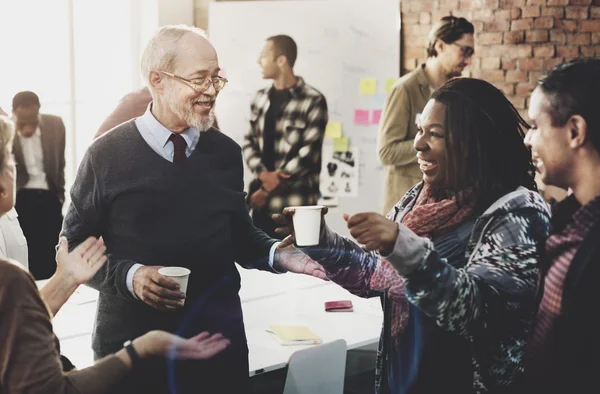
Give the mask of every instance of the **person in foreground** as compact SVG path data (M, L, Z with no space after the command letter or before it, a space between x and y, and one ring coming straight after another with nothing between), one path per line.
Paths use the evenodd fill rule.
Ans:
M565 393L595 392L598 388L597 380L600 369L600 324L596 313L600 272L600 179L600 106L597 97L600 87L600 58L573 60L557 66L539 81L531 97L529 110L532 126L524 141L532 150L535 163L544 184L571 190L571 195L553 207L552 230L542 249L536 313L526 348L525 369L527 386L524 392Z
M92 367L64 374L61 365L58 341L53 333L51 319L78 286L91 278L106 261L104 242L90 237L69 253L66 239L62 238L57 253L57 270L39 292L31 275L14 260L0 259L0 392L8 394L65 393L111 393L134 367L140 367L130 355L132 351L141 359L157 356L180 358L206 359L224 350L229 342L219 334L211 335L205 332L187 340L163 331L152 331L134 340L129 349L121 349L113 355L105 357ZM14 204L15 165L9 155L13 132L10 121L0 116L0 193L13 194L13 200L1 199L0 214L5 214Z
M340 236L322 222L319 246L301 249L325 268L328 278L355 294L364 297L383 296L384 324L377 364L377 392L403 394L446 392L459 393L510 392L523 372L524 345L533 310L538 254L536 246L549 232L549 208L536 191L530 152L523 143L525 122L502 93L487 82L468 78L459 78L448 82L438 89L424 108L414 145L424 180L409 190L385 218L377 213L359 213L345 217L351 234L357 243ZM293 209L287 208L275 218L282 226L281 232L291 232ZM287 237L283 244L293 242L293 237Z

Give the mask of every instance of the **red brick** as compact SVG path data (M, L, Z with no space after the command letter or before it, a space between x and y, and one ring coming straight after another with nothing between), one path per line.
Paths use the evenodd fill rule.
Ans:
M529 18L531 19L523 19L515 20L511 22L511 30L529 30L533 28L533 19Z
M570 33L568 34L567 35L567 44L570 45L589 45L591 40L590 41L591 36L590 33Z
M407 46L406 48L405 46L404 56L407 58L420 58L424 56L425 56L425 48L423 47L411 46Z
M600 5L600 0L594 0L593 3L595 5Z
M561 30L556 30L556 29L550 31L550 42L561 44L565 44L566 42L566 34Z
M566 32L570 32L572 33L577 31L577 22L572 20L556 20L556 28L559 28Z
M470 0L460 0L459 3L459 9L472 9L473 7L472 1Z
M513 57L525 57L532 56L533 50L532 45L508 45L495 45L487 47L488 48L487 53L488 56ZM483 56L483 54L480 55Z
M521 17L521 9L519 8L512 8L510 11L510 15L511 19L517 19Z
M489 22L485 22L484 25L484 31L489 32L496 32L509 31L510 27L510 21L506 20L496 20L498 21Z
M537 82L541 77L541 76L545 74L542 72L533 71L529 73L529 79L530 83L536 84Z
M590 20L586 21L580 21L579 24L579 32L600 32L600 20Z
M546 4L546 6L565 6L569 4L569 0L548 0Z
M500 58L498 57L487 57L481 59L481 63L480 68L484 70L496 70L500 69Z
M403 69L406 71L410 71L416 68L416 67L418 63L417 59L413 58L404 58L403 63Z
M532 30L526 32L526 41L529 42L547 42L549 38L549 34L547 30Z
M410 4L410 10L413 12L432 12L436 5L434 1L417 1L419 2L414 2ZM458 6L458 2L456 0L456 7Z
M542 16L546 16L559 18L563 18L564 16L564 7L542 7Z
M600 33L592 33L591 38L592 45L593 44L600 44Z
M460 18L461 17L466 19L470 21L471 20L473 20L473 12L470 10L465 10L459 9L454 11L453 10L452 15L453 15Z
M597 19L600 18L600 7L591 7L590 10L591 18Z
M511 70L515 69L516 65L516 60L514 59L509 58L505 58L501 60L501 68L504 70Z
M526 71L522 71L510 70L506 72L506 76L505 81L508 82L523 82L528 81L528 74Z
M443 1L440 1L439 7L439 11L440 10L454 11L458 9L459 5L459 1L457 0L447 0Z
M417 13L407 12L401 14L403 27L405 25L411 24L415 24L419 22L419 14Z
M472 0L471 3L472 3L471 8L473 9L477 9L482 7L483 5L483 0ZM462 3L461 6L462 8Z
M546 0L527 0L527 5L544 5L546 4Z
M554 25L554 18L550 17L540 17L535 19L534 23L534 27L537 29L551 29Z
M518 31L514 31L506 32L504 34L504 43L507 44L519 44L524 42L525 40L525 32L522 30Z
M503 82L504 80L504 71L500 70L473 70L472 74L474 78L482 79L488 82Z
M509 8L522 7L526 5L526 0L500 0L500 8Z
M535 84L529 83L531 82L524 82L522 83L518 83L515 90L517 96L526 96L532 93L533 89L535 88Z
M553 45L541 45L533 48L535 58L536 57L553 57L555 54L555 46Z
M543 70L546 71L550 70L551 69L555 66L564 62L564 59L562 58L553 58L551 59L544 59L543 66Z
M479 32L483 31L483 22L481 21L473 21L474 29L476 33Z
M569 19L587 19L589 14L589 7L584 7L568 6L570 7L566 7L566 18Z
M528 7L523 7L521 10L522 17L524 18L537 17L541 16L541 11L540 6L526 6Z
M542 65L542 61L540 59L532 58L523 58L518 60L518 69L522 71L540 70Z
M488 45L501 44L502 42L503 33L501 32L485 32L479 34L477 39L479 44L482 45Z
M515 93L515 84L513 83L495 83L494 85L506 95L514 95Z
M513 105L515 108L520 109L525 109L525 97L513 96L509 96L508 99Z
M599 46L597 47L596 47L595 51L595 55L596 57L600 57L600 46Z
M483 8L496 9L499 7L499 0L484 0L483 4Z
M579 53L579 50L577 46L557 46L556 51L556 56L559 57L570 58L577 57Z
M580 47L581 52L581 56L586 57L593 57L595 53L595 47L591 46L587 46L589 47Z
M479 10L475 10L473 13L473 18L474 20L483 21L488 21L493 20L494 16L494 14L493 10L489 9L483 9Z
M592 2L592 0L570 0L570 4L573 5L590 5Z
M420 24L425 25L427 25L431 23L431 13L427 12L422 12L421 11L419 20Z

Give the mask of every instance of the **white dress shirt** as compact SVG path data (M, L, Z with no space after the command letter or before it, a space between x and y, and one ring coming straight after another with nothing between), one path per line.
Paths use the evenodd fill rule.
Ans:
M146 143L159 155L169 161L173 163L174 149L174 145L169 139L173 133L164 126L155 118L151 112L151 103L143 116L135 119L135 124ZM192 154L197 145L201 134L196 128L189 128L179 134L185 139L187 145L185 154L187 158ZM126 286L135 298L138 298L133 289L133 277L136 271L144 265L136 263L129 270L126 277ZM271 247L269 255L269 264L273 269L273 262L275 250L279 243L278 241Z
M23 137L19 131L18 136L20 140L26 168L29 175L29 182L23 187L29 189L41 189L48 190L49 188L44 170L43 157L43 152L41 138L41 131L39 125L33 135L29 137Z
M28 248L27 241L19 224L17 211L13 208L9 211L0 217L0 257L12 259L19 263L27 269L28 269Z

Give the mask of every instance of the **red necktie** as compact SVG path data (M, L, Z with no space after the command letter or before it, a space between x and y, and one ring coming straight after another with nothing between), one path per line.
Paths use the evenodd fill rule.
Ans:
M174 149L173 162L175 163L179 163L183 162L186 158L185 152L187 144L184 138L180 134L174 133L169 137L169 141L173 142Z

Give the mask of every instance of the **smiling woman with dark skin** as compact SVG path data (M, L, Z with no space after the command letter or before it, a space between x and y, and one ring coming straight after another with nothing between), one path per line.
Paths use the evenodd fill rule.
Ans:
M355 294L364 297L380 296L383 302L384 323L377 366L377 391L381 393L453 393L510 392L523 372L522 359L527 328L531 317L536 278L537 245L549 232L549 209L536 190L530 152L523 143L526 123L502 93L487 82L462 77L448 82L435 92L423 111L414 145L424 180L407 192L386 217L372 212L345 215L349 230L356 243L335 233L323 220L319 246L301 249L325 268L328 278ZM282 234L293 232L291 220L294 210L288 207L277 219ZM293 235L283 242L293 243Z

